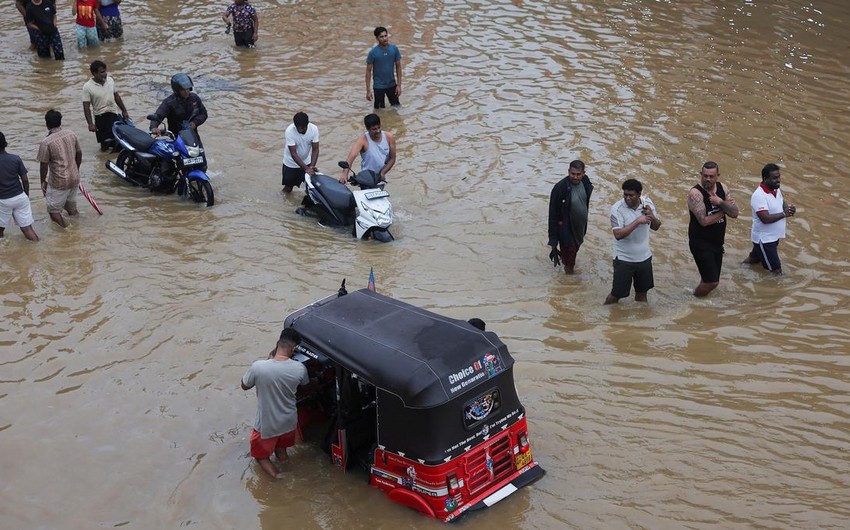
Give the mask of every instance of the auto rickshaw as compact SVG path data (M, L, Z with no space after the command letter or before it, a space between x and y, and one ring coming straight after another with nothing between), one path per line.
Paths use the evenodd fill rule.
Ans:
M532 456L524 407L519 400L513 378L513 359L495 333L482 331L462 320L446 317L366 289L346 293L344 283L339 293L297 310L286 318L283 327L293 327L303 338L293 358L306 364L313 383L298 395L299 426L328 422L323 443L334 465L343 470L361 468L369 474L369 483L385 491L391 500L448 523L467 512L491 506L546 473Z

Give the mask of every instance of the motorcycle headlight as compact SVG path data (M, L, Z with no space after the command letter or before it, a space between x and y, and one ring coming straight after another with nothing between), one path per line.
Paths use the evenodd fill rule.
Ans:
M200 156L201 152L201 148L198 146L187 146L187 150L189 157L196 157Z

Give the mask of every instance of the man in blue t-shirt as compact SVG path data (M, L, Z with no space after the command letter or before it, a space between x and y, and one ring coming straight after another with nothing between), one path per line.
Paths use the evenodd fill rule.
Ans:
M401 53L395 45L390 44L387 29L383 27L378 27L373 31L378 44L370 50L366 60L367 65L365 77L366 87L366 100L373 101L373 87L374 89L374 108L385 108L385 96L389 99L391 106L399 106L399 97L401 93L402 72Z

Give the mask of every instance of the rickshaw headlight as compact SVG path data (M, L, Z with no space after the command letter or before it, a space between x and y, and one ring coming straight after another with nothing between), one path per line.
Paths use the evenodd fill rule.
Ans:
M527 436L527 432L521 432L518 437L519 445L519 449L521 453L525 453L529 451L530 447Z

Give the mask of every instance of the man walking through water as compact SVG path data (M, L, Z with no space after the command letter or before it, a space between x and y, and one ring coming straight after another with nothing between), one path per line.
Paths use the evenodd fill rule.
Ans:
M401 93L402 71L401 54L397 46L389 43L389 37L386 27L376 27L373 33L378 43L368 53L366 61L367 65L365 76L367 101L372 101L374 96L374 109L385 108L385 95L393 107L398 106Z
M761 173L762 181L758 188L753 192L751 199L751 205L753 212L753 223L751 233L753 247L751 252L743 263L748 264L761 263L764 268L777 275L782 275L782 267L778 252L779 240L786 236L786 218L794 216L796 212L796 206L785 203L780 187L780 169L778 165L771 163L764 166Z
M76 203L77 190L80 183L80 167L82 160L82 152L77 137L72 131L61 129L62 115L59 111L52 109L45 114L45 121L48 131L48 135L39 145L37 156L37 160L40 164L40 174L41 188L46 200L48 212L51 220L63 228L67 227L67 221L63 218L62 211L65 210L71 216L79 215Z
M563 262L565 274L574 274L577 253L587 231L589 202L594 187L585 173L585 164L580 160L574 160L569 164L568 175L554 186L550 195L548 233L548 244L552 249L549 257L556 263L556 256Z
M726 218L738 218L739 210L732 195L732 191L724 187L719 180L719 168L716 162L709 161L704 163L700 171L700 182L690 189L687 200L690 220L688 229L689 247L700 273L701 281L692 293L697 297L704 297L718 286L723 259L726 225Z
M9 226L13 219L27 239L33 241L39 241L39 238L32 227L33 221L29 196L30 187L26 169L20 157L6 152L7 142L4 134L0 131L0 239L4 236L5 229Z
M379 176L379 180L386 181L386 176L395 164L396 158L396 146L394 138L391 133L382 130L380 117L373 113L364 117L364 124L367 131L357 139L350 149L346 161L350 167L358 153L361 157L361 170L371 170ZM343 183L347 182L348 170L343 169L339 182Z
M274 453L279 463L285 463L288 459L286 448L295 444L297 425L296 391L299 386L309 383L308 373L303 364L292 359L296 346L301 340L300 334L293 329L287 328L282 331L274 349L269 354L268 359L255 361L242 378L241 386L244 391L255 387L258 403L256 418L250 439L250 453L257 461L262 469L272 478L282 478L282 474L269 457Z
M643 184L635 179L628 179L622 184L623 196L611 209L610 220L614 237L613 281L611 293L605 299L604 304L612 304L629 295L633 282L635 293L635 300L639 302L647 302L647 292L655 286L652 267L652 255L649 243L650 230L657 231L662 224L657 215L654 204L648 197L642 197Z

